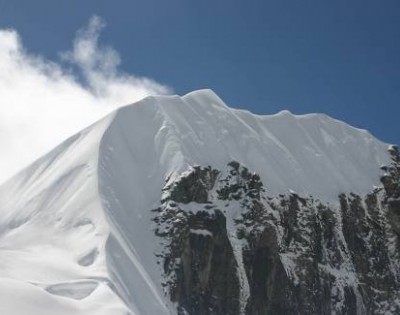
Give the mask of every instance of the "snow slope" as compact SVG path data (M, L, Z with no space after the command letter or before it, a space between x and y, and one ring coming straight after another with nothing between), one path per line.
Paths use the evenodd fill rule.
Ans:
M211 90L199 90L181 97L175 96L148 97L139 102L121 109L71 138L0 187L0 310L3 314L168 314L174 310L161 292L161 267L157 265L154 255L162 245L156 240L151 222L151 210L160 204L161 190L167 179L171 180L194 164L223 169L229 161L235 160L258 172L270 195L292 191L305 195L314 195L327 202L335 202L337 195L343 192L366 193L379 184L380 166L389 162L386 144L379 141L367 132L320 114L296 116L286 111L270 116L258 116L245 111L229 109Z
M12 179L0 189L0 313L17 315L70 314L126 314L130 311L108 285L108 271L104 249L110 230L102 209L101 200L97 188L97 166L99 142L104 131L114 116L110 116L71 138Z

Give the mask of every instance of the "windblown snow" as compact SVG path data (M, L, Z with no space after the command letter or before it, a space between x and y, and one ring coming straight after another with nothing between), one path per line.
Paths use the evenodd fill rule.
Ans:
M338 193L352 192L362 194L369 192L379 183L379 167L390 162L386 144L379 141L366 131L355 128L322 114L294 115L286 111L270 116L261 116L227 107L219 97L209 90L199 90L181 97L173 96L148 97L137 103L120 109L66 141L0 187L0 314L97 314L168 314L176 312L165 296L161 287L161 270L153 256L160 245L155 238L151 223L151 210L159 205L162 188L166 180L177 177L192 166L199 165L222 169L230 161L236 161L259 173L268 193L277 194L292 191L305 196L314 195L327 202L336 202Z

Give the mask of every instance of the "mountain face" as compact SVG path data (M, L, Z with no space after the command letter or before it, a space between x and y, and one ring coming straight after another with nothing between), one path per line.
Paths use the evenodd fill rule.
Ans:
M4 314L180 314L400 314L400 155L397 147L382 143L367 132L320 114L297 116L285 111L267 117L228 108L211 90L200 90L184 96L150 97L119 110L66 141L0 187L0 308Z

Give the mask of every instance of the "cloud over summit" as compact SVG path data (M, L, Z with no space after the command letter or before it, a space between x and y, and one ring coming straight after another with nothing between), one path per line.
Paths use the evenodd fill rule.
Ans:
M111 47L99 45L100 33L105 24L99 17L93 16L87 26L78 31L71 50L61 53L62 62L54 62L27 52L17 31L12 29L0 29L0 183L69 136L90 124L119 106L134 102L148 95L172 93L169 88L150 79L123 72L119 68L121 60L119 54Z

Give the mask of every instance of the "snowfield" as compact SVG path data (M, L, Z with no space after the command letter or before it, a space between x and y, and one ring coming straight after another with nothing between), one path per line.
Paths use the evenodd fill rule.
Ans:
M326 202L336 202L338 193L352 192L363 195L379 184L380 166L389 163L388 145L379 141L366 131L355 128L322 114L296 115L283 111L275 115L261 116L227 107L219 97L209 90L199 90L183 96L166 96L148 97L135 104L122 108L67 140L52 151L15 176L0 187L0 313L13 315L80 314L112 315L143 314L174 314L175 309L164 295L161 285L162 271L153 254L162 246L156 238L151 221L151 210L159 206L162 188L167 180L174 179L194 165L211 166L221 170L234 159L259 174L269 194L295 192L302 196L317 196Z

